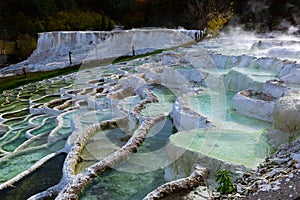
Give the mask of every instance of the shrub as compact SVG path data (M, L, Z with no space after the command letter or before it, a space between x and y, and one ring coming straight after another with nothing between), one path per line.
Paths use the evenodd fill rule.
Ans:
M234 189L232 181L232 172L224 170L218 170L216 177L216 180L218 184L217 191L221 193L222 194L227 194L231 193Z

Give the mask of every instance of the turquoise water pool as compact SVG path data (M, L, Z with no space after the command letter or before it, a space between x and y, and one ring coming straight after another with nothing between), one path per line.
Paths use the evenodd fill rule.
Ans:
M165 87L161 85L156 85L152 90L151 88L152 93L158 98L158 102L149 104L147 104L145 109L142 110L141 114L145 116L155 116L161 114L168 116L171 110L172 110L173 104L175 102L176 98L175 94L172 91Z
M159 122L151 129L149 134L146 139L135 154L134 154L126 161L122 163L115 169L109 170L100 175L89 184L80 198L82 200L91 200L95 199L112 200L125 200L142 199L150 192L159 186L165 183L163 167L159 167L156 165L159 163L158 154L162 161L166 157L161 153L157 153L161 150L165 151L164 148L168 142L168 138L173 132L173 126L170 119L167 119ZM143 172L142 165L148 165ZM156 159L156 164L153 160L154 156ZM134 165L136 161L139 167ZM149 162L153 164L153 166L149 166ZM146 156L152 153L154 154L151 156ZM143 157L143 161L140 161L141 157ZM136 166L140 169L135 170Z
M235 93L233 92L227 92L226 95L227 102L224 102L223 107L215 107L212 110L212 98L210 95L208 90L207 90L196 96L188 97L185 100L192 109L207 117L209 121L213 124L214 128L206 130L202 129L181 132L172 136L171 140L178 146L186 147L192 150L201 152L212 157L237 164L242 164L249 168L253 168L273 151L264 134L271 126L271 124L255 119L240 115L231 109L231 100ZM225 115L217 114L224 112L225 110Z

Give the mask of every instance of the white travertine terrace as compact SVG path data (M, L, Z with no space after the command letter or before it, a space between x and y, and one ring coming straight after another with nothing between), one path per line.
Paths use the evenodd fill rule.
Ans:
M68 153L63 169L63 179L57 185L31 197L32 199L58 195L57 199L77 198L87 184L107 168L117 166L119 162L127 159L147 137L149 130L159 121L167 117L171 118L177 132L169 138L167 161L173 161L165 170L165 179L169 181L190 175L193 165L199 164L213 174L221 167L234 172L235 177L241 175L260 159L268 156L261 148L270 148L264 141L257 138L263 138L265 129L274 127L291 136L299 129L299 103L300 65L296 62L270 57L258 57L256 53L275 46L262 42L263 46L249 45L252 52L247 54L231 52L219 42L206 40L196 44L172 49L158 54L120 63L80 70L79 72L23 86L18 89L3 93L6 98L1 100L0 146L1 148L0 169L3 174L2 188L7 187L23 179L25 175L29 175L59 152ZM145 29L116 32L53 32L40 34L37 49L27 61L16 66L0 70L1 73L11 73L25 66L30 70L51 70L69 65L68 52L72 51L73 64L83 63L86 61L130 55L133 45L137 54L160 49L166 49L190 42L193 36L194 31L157 29L151 30ZM129 139L124 146L80 172L75 172L78 164L86 161L81 157L83 150L96 131L109 130L119 128L126 132L125 136ZM19 171L12 177L5 171L8 167L3 165L7 158L16 159L27 152L36 153L43 150L43 154L37 156L37 161L32 165L22 157L27 168ZM228 150L228 139L233 144L241 143L240 154L244 155L248 152L247 145L256 146L261 157L254 154L251 163L238 160L221 157L222 153ZM171 91L171 99L164 90L156 86L161 86ZM233 94L228 105L224 96ZM210 102L203 104L196 101L202 98ZM269 49L269 54L275 54L279 50ZM216 111L215 115L209 113L206 109ZM197 110L193 104L204 106ZM248 122L243 121L246 116L251 117ZM20 138L24 140L20 146L17 142ZM210 174L209 183L214 184ZM257 124L249 128L249 124ZM147 116L148 110L153 111ZM183 155L177 161L178 155ZM221 39L225 44L227 40ZM29 95L29 99L24 98Z
M136 55L147 53L159 49L166 49L178 46L193 41L195 30L175 29L166 29L159 28L155 29L138 29L119 31L113 31L109 32L101 31L75 31L71 32L67 31L39 33L37 48L27 60L19 64L8 67L0 70L0 75L10 74L21 70L24 68L29 71L47 71L66 67L70 65L82 63L93 60L99 60L112 59L126 55L132 55L132 48L134 48ZM69 61L69 52L72 52L72 64Z

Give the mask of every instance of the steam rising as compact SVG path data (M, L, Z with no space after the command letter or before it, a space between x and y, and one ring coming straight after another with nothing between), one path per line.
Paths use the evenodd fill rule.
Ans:
M205 48L211 51L228 55L242 55L246 54L251 56L260 57L266 57L277 58L282 60L287 59L300 63L300 36L288 34L297 30L299 30L295 27L291 27L287 33L273 32L268 33L264 34L259 34L252 32L248 32L244 31L240 28L231 28L226 32L221 33L220 37L213 39L209 41L204 41L200 43Z

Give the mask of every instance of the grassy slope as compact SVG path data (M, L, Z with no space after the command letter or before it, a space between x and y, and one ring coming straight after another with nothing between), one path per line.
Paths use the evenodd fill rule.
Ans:
M64 75L79 71L82 67L83 68L93 67L105 64L103 65L110 63L107 61L103 61L105 62L92 62L88 64L80 65L76 65L71 67L67 67L67 68L50 71L31 72L27 72L26 75L26 79L24 74L18 74L13 76L5 77L1 77L0 80L0 92L5 91L3 90L11 89L33 82L62 75ZM165 50L158 50L153 52L133 57L132 56L120 57L114 60L112 63L116 63L123 62L138 58L160 53Z
M0 92L4 91L2 90L12 89L32 82L39 81L45 79L67 74L75 72L79 70L80 66L81 65L77 65L67 68L50 71L32 72L27 72L26 75L26 79L24 75L25 74L18 74L13 76L5 77L1 77L0 80Z

